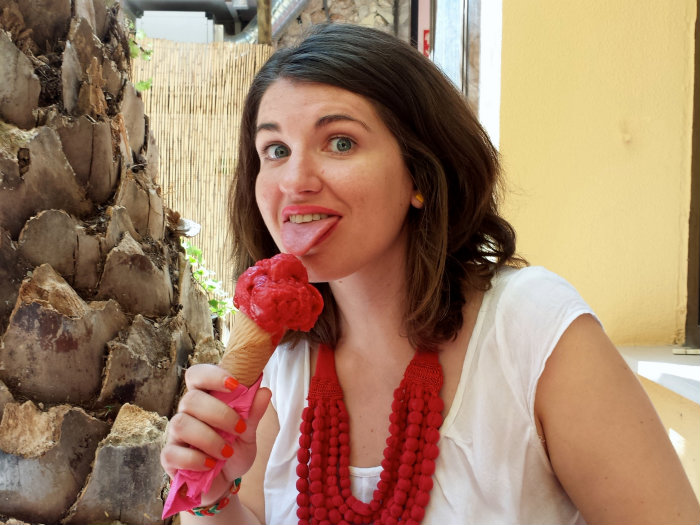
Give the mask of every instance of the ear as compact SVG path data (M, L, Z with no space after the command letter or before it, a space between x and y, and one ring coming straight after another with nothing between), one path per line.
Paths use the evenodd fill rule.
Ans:
M414 192L411 199L411 205L416 208L421 210L424 206L424 198L421 192L419 191L414 191Z

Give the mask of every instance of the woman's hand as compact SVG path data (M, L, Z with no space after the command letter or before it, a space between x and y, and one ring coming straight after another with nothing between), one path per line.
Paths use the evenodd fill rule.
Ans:
M187 469L197 471L208 471L215 465L215 460L227 460L223 470L224 479L215 484L210 492L214 497L203 498L202 503L209 499L216 500L221 493L236 479L249 470L255 458L256 452L256 428L268 405L271 394L268 389L262 388L256 392L248 419L244 420L231 408L223 402L211 395L210 391L229 391L235 389L237 382L223 369L215 365L202 364L192 366L186 371L185 378L187 391L180 400L177 413L172 417L168 425L166 443L161 452L161 464L170 477L174 477L176 470ZM217 433L216 428L239 437L234 443L227 442Z

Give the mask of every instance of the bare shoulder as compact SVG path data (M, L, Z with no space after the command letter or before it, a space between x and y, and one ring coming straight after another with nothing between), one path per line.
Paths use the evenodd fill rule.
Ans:
M546 441L547 450L556 475L588 523L699 523L700 508L680 462L651 403L638 380L595 319L589 315L582 315L575 320L563 334L547 363L538 385L535 404L535 416Z

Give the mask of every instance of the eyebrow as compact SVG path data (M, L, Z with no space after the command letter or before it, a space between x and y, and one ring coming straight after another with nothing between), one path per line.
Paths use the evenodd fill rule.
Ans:
M371 131L368 125L363 121L345 114L331 114L320 117L315 124L315 128L321 128L334 122L341 121L348 121L358 123L367 130ZM279 125L273 122L259 124L256 128L255 136L262 130L272 131L279 131L280 129Z
M277 124L273 123L262 123L256 127L255 135L257 135L260 131L264 130L273 131L279 131L279 127Z
M316 123L315 127L318 128L322 127L336 121L347 121L354 122L359 124L367 130L370 131L369 126L364 122L360 120L345 114L332 114L321 117Z

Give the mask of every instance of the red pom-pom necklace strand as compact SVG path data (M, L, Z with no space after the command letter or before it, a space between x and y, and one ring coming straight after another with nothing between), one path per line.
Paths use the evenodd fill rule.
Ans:
M349 418L335 369L333 350L324 345L320 345L316 371L311 381L307 406L303 410L299 442L297 474L297 514L300 525L351 524L419 524L423 519L433 485L432 477L439 452L438 442L444 404L439 395L443 380L442 369L436 353L418 351L408 366L401 383L394 393L387 445L384 451L380 478L370 503L363 502L352 496L350 474Z

